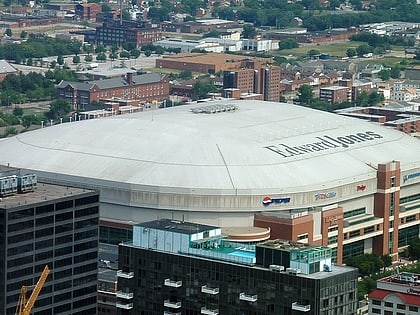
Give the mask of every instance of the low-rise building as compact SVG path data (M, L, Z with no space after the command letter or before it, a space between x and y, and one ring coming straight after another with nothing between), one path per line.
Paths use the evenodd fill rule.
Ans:
M5 60L0 60L0 82L2 82L8 74L15 74L19 71L18 70Z
M320 100L323 101L330 103L339 103L347 101L350 102L352 99L351 94L351 90L349 87L343 86L330 86L326 87L321 87L320 90Z
M165 56L162 58L156 59L156 68L166 68L180 70L182 71L187 70L203 73L209 73L214 74L221 71L243 68L245 63L250 62L257 62L263 65L268 64L272 64L273 62L272 58L254 57L221 53L184 53L186 54L181 54Z
M96 20L96 15L101 13L102 11L102 6L96 3L80 3L75 6L75 13L80 19L85 20Z
M117 77L109 79L98 80L82 82L75 82L63 81L57 86L59 97L65 99L72 105L73 109L84 109L86 105L90 104L91 102L109 98L122 98L130 100L136 100L140 103L152 103L166 99L169 95L169 80L166 75L154 73L147 73L137 74L130 72L124 77Z
M377 282L377 288L369 294L369 314L382 314L389 315L387 314L410 315L419 314L420 308L420 275L407 272L402 272L391 276L380 279Z

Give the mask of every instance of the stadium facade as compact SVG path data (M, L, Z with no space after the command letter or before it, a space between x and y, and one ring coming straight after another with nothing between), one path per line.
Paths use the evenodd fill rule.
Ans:
M0 140L0 164L31 170L46 182L100 189L101 193L101 222L103 229L123 231L134 224L164 218L169 218L218 226L253 226L271 226L272 237L285 238L278 234L288 230L291 239L331 247L338 264L347 256L373 251L379 254L392 254L396 260L398 248L405 246L409 240L419 236L420 209L420 144L418 140L400 132L376 124L290 104L255 101L228 101L224 100L176 107L136 114L62 124Z

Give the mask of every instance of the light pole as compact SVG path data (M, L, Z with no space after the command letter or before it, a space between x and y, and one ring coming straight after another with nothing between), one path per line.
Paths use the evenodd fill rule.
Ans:
M41 121L41 128L45 127L44 126L44 121Z

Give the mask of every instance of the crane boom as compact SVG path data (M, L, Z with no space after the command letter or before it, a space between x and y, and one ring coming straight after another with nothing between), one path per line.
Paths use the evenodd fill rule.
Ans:
M40 292L47 278L50 271L49 267L46 265L36 285L34 286L22 286L21 290L21 294L19 300L19 302L16 314L19 315L29 315ZM27 289L30 287L34 287L29 299L26 299L26 295Z

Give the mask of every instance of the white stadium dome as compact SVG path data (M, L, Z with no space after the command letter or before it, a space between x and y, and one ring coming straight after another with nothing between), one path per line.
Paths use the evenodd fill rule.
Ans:
M235 226L252 225L254 212L304 209L352 200L376 192L377 164L400 160L402 177L418 173L420 165L420 141L403 133L377 124L289 104L258 101L235 101L231 100L195 104L118 116L59 124L0 140L0 164L35 171L39 177L48 182L97 188L101 191L101 218L123 222L141 222L163 217L182 218L189 221L222 226ZM353 189L355 184L365 185L367 189L359 192Z

